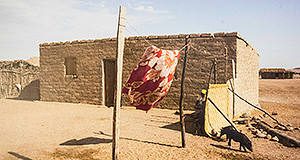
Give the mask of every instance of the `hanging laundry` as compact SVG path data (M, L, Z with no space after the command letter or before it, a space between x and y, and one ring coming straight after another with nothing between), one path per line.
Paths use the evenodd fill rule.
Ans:
M171 85L180 54L178 50L172 51L174 50L162 50L154 46L149 46L145 51L138 64L137 69L133 70L126 84L122 91L122 93L128 94L130 98L130 104L138 109L142 110L147 111L158 104L166 95Z

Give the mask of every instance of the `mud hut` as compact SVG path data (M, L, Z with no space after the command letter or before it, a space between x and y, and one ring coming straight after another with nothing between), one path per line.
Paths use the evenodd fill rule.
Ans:
M185 97L183 105L185 109L192 109L198 96L202 89L206 88L212 64L212 60L217 59L215 83L220 84L225 84L230 79L235 79L235 90L254 104L258 104L259 54L256 49L236 32L228 33L221 32L217 33L188 34L135 37L130 37L126 38L125 43L123 69L123 83L125 83L134 68L147 47L149 46L148 42L162 49L175 50L181 49L189 39L193 48L189 48L187 66L185 76ZM115 69L116 38L103 38L105 39L85 40L78 40L74 41L46 43L40 44L40 92L41 100L48 101L80 103L84 103L110 106L113 102L113 89ZM183 61L183 56L181 56L176 71L177 78L175 78L168 94L163 101L159 102L158 108L177 109L180 95L180 80ZM231 117L236 116L245 111L250 109L237 100L235 101L237 110ZM123 105L128 104L127 96L123 95Z
M260 68L260 72L259 70L262 79L293 79L293 76L295 72L287 70L286 70L283 68L262 68L261 70Z

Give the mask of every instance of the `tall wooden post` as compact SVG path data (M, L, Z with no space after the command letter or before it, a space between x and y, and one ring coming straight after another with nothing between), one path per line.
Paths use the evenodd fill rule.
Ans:
M238 130L233 124L226 116L216 105L209 97L208 100L208 101L212 103L213 105L217 110L226 120L227 121L228 121L233 128L237 131L240 132Z
M187 53L189 49L189 47L188 45L185 49L185 53L183 66L181 82L181 86L180 99L179 105L180 117L181 131L182 147L184 148L186 146L185 141L185 127L183 111L183 106L182 106L184 90L184 79L186 64L187 57ZM186 36L186 40L185 44L187 45L189 42L188 36L187 38Z
M217 65L217 61L215 57L214 62L214 84L217 84L217 67L216 69Z
M232 74L233 72L232 81L232 86L231 86L233 91L234 91L235 85L235 74L236 76L235 69L235 62L232 58ZM235 117L235 96L233 93L233 117Z
M113 131L112 152L112 159L115 160L119 159L119 112L121 104L121 97L122 77L123 57L124 46L125 38L125 30L126 12L126 8L122 6L120 6L118 24L117 37L117 41L116 62L116 84L114 101L113 118Z
M228 61L227 63L228 59L228 51L226 46L225 49L225 83L226 83L228 79L226 78L228 78L227 73L227 67L228 63L227 65Z
M23 71L22 70L23 66L23 62L21 59L20 64L20 86L21 86L20 90L22 91L22 87L23 89L22 84L23 86L22 81L22 75L23 77L22 73ZM12 81L12 85L13 87L13 83Z

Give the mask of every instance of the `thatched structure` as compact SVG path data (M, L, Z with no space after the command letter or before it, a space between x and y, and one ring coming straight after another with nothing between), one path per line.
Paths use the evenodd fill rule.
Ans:
M33 80L39 78L39 67L31 64L23 60L17 60L13 61L0 61L0 98L4 97L9 98L13 98L18 96L23 88L27 85Z

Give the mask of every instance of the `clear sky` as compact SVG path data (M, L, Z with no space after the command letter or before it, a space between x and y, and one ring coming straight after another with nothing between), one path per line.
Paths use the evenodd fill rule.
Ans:
M118 10L120 5L127 7L127 18L130 24L138 31L140 35L156 35L194 33L205 33L228 32L237 31L260 52L260 68L267 67L283 67L287 69L300 66L300 0L155 0L151 1L141 0L0 0L0 32L1 36L0 41L0 60L28 59L33 56L39 56L39 44L46 42L53 42L86 39L97 39L109 37L116 37ZM126 32L126 36L134 36L138 35L129 25Z

